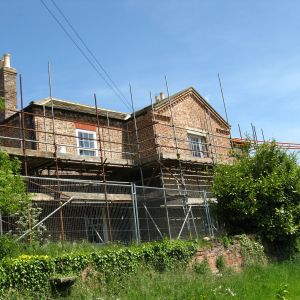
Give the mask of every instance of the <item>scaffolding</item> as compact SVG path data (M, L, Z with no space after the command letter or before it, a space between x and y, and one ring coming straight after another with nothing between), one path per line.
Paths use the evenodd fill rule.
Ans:
M199 143L191 141L188 136L186 127L178 123L170 95L165 100L168 113L161 113L154 103L150 94L151 104L144 113L135 112L132 93L131 91L132 115L119 121L110 111L99 109L96 96L94 96L95 107L90 107L93 112L88 118L80 117L85 112L75 111L68 111L68 116L61 112L62 108L57 105L50 92L50 101L38 106L23 107L22 84L20 77L21 103L21 110L16 112L7 120L0 125L0 149L7 151L10 155L19 157L22 161L28 192L33 194L35 187L40 198L35 200L36 205L43 207L43 219L49 215L47 220L53 239L77 239L86 238L91 241L109 242L119 240L127 241L131 240L148 241L164 237L175 238L197 237L201 235L214 236L216 227L210 209L209 203L215 201L210 189L215 164L230 162L229 153L232 149L229 125L225 122L223 128L215 128L216 117L209 107L203 107L203 114L199 119L203 139ZM80 155L80 143L77 128L93 131L94 135L83 138L89 145L88 149L94 156ZM80 228L84 227L82 234L70 233L72 225L76 227L68 218L72 211L85 211L88 217L79 216L71 217L80 219ZM119 229L119 224L123 219L129 229ZM50 220L60 225L55 231ZM95 225L94 216L100 223ZM124 192L121 197L118 189ZM119 230L126 232L126 236L122 234Z
M2 216L3 232L8 232L19 235L18 240L27 239L37 226L44 224L43 239L55 241L59 240L76 241L82 240L102 244L119 241L127 243L160 240L166 237L173 239L183 239L198 238L202 236L212 236L216 225L208 212L209 207L208 202L198 200L206 197L205 192L188 191L187 212L183 209L181 197L172 190L163 188L139 186L133 183L112 183L87 180L62 179L25 176L23 178L34 207L42 208L39 222L32 227L25 231L15 226L15 216ZM58 194L58 184L60 193Z

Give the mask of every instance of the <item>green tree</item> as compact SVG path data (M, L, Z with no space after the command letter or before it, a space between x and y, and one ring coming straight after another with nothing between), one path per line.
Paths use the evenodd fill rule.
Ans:
M0 151L0 213L3 215L7 215L16 213L26 208L27 204L30 200L26 192L25 187L24 181L20 175L21 167L21 162L17 159L10 159L8 154L6 152Z
M0 110L3 110L5 107L4 99L1 97L0 98Z
M14 215L18 218L16 222L16 230L21 234L30 229L34 226L40 221L40 217L42 213L42 208L38 207L31 202L26 205L26 207L22 210ZM33 230L30 233L27 237L27 238L30 242L33 241L42 242L46 241L47 236L45 234L47 230L46 226L42 223L37 227Z
M248 147L236 154L232 164L222 165L217 166L213 184L213 191L218 200L216 209L227 230L231 233L258 233L268 240L272 242L294 241L299 236L300 228L300 171L295 154L289 154L278 148L274 141L270 143L264 143L251 152Z

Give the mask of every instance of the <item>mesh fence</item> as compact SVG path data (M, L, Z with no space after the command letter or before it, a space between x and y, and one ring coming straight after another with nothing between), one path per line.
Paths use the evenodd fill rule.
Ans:
M168 237L172 239L182 239L197 238L201 236L213 236L213 223L210 212L206 193L193 191L144 187L136 187L138 216L140 237L141 241L147 241L156 240L164 237Z
M201 236L212 236L214 232L214 226L205 191L191 191L148 187L125 183L118 183L78 180L35 177L24 177L27 189L33 201L33 207L38 211L34 220L32 211L28 213L28 220L32 220L23 229L19 225L16 216L2 216L1 231L16 234L23 238L30 236L30 230L43 227L42 237L54 241L60 240L75 241L84 240L95 243L145 241L161 240L165 237L173 239L182 239L197 238Z

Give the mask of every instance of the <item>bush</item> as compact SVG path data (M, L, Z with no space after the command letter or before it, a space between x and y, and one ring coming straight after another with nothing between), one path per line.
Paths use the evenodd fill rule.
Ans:
M16 287L23 290L39 291L47 287L47 282L54 270L54 265L53 261L50 257L46 256L30 256L24 255L16 259L6 259L1 262L0 269L0 285L1 289L16 288Z
M216 260L216 266L219 271L222 271L226 269L226 266L223 256L218 256Z
M215 176L213 182L213 191L218 200L217 207L217 212L220 218L224 223L227 230L230 234L251 233L259 233L267 240L274 243L283 244L294 243L300 232L300 170L295 155L286 153L277 147L275 142L263 144L257 147L254 153L250 152L248 148L244 151L235 156L235 160L232 164L217 166Z
M267 262L267 258L265 254L264 247L259 241L256 241L251 239L247 236L246 235L242 235L238 237L238 238L241 245L241 253L243 258L243 262L245 266L260 265L265 265Z
M16 244L15 240L12 236L8 235L4 235L0 237L0 260L8 256L14 256L16 249Z
M197 274L202 275L206 275L211 273L211 270L209 264L207 260L205 260L201 262L196 262L194 265L194 270Z

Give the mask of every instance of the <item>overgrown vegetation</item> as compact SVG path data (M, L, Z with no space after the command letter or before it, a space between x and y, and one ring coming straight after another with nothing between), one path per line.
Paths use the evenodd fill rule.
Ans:
M79 300L94 299L111 300L109 299L131 300L138 300L142 299L153 300L160 299L177 300L181 299L192 300L201 300L244 299L251 300L268 299L295 300L299 298L300 292L300 261L287 262L262 266L257 265L246 268L243 272L239 273L231 272L223 272L221 276L210 273L198 273L190 269L180 268L158 272L153 269L145 268L141 265L139 269L135 272L124 276L122 280L116 278L105 282L100 274L95 273L87 277L84 281L80 280L77 281L70 296L62 299L74 299ZM31 294L25 291L20 291L10 290L5 295L5 299L9 300L16 299L32 299ZM48 293L46 298L41 294L34 294L34 299L55 299Z
M149 243L127 247L123 246L113 246L101 248L91 252L76 252L66 253L56 256L42 255L22 255L16 258L4 258L0 264L0 287L6 294L8 289L26 290L30 293L43 293L49 291L49 278L58 275L63 276L71 274L80 277L83 272L92 273L98 278L107 284L115 280L121 281L126 278L127 274L136 272L142 267L153 270L157 272L162 272L186 266L190 261L196 250L196 246L195 242L189 241L166 241Z
M177 274L175 281L185 280L185 276L195 282L203 277L218 280L216 276L212 274L207 260L190 264L197 249L204 247L202 242L196 241L172 241L166 240L158 242L128 245L130 246L116 245L98 246L84 242L80 243L47 243L43 245L36 243L21 243L15 244L15 249L12 248L14 242L6 237L4 238L11 252L0 249L5 256L0 263L0 289L5 297L10 294L13 299L19 299L18 295L22 295L22 299L38 296L42 299L51 299L50 278L62 278L72 276L77 278L74 294L74 299L93 299L105 294L108 299L119 298L122 294L122 299L131 299L131 292L127 289L128 283L132 284L137 283L140 277L147 281L156 280L161 277L168 284L170 274ZM239 239L247 261L260 263L263 255L262 246L257 242L242 235ZM225 264L224 258L220 256L217 260L217 267L224 277L233 273ZM217 290L217 295L224 292L227 296L225 291ZM165 299L174 299L170 298L166 294ZM250 262L246 266L254 266ZM173 298L175 299L191 299L187 298ZM155 295L164 300L163 293L162 297ZM235 243L237 238L230 243ZM215 245L220 245L218 240ZM150 300L153 295L149 294ZM163 292L160 287L159 292ZM183 295L180 291L178 295Z
M291 248L295 248L295 244L300 232L300 171L295 154L289 154L278 148L275 142L263 144L257 147L253 153L249 147L245 147L242 151L235 154L235 158L232 164L222 165L218 165L216 169L216 173L213 184L213 191L218 200L217 207L217 212L219 216L224 223L227 231L231 234L250 233L258 234L274 246L279 245L284 245Z
M5 103L3 97L0 97L0 111L4 109L5 107Z
M244 266L262 265L266 265L267 263L267 258L264 249L264 247L259 241L251 239L247 236L246 235L242 235L238 237L237 237L241 246L241 253L243 258L243 262Z
M44 227L40 226L37 231L30 233L28 241L16 243L14 236L6 235L0 237L0 299L30 299L35 298L52 299L49 279L74 276L78 279L71 299L135 299L228 299L234 297L238 299L294 299L289 297L300 294L300 288L291 277L291 273L300 281L299 260L278 265L268 265L263 246L259 240L251 239L245 235L238 237L246 271L236 275L226 266L222 254L216 259L216 266L222 276L212 274L207 259L200 263L190 264L197 247L203 247L203 241L165 241L126 246L112 245L101 247L87 243L47 243L44 239ZM217 166L213 189L218 199L217 210L230 234L243 232L259 234L274 245L286 245L295 251L300 249L297 238L300 232L300 170L295 157L278 149L275 143L259 146L253 154L248 149L236 155L236 159L232 165ZM0 214L13 214L19 218L16 224L20 232L24 232L38 222L40 210L33 206L25 189L24 183L20 175L21 164L18 160L10 159L7 153L0 152ZM217 240L227 249L237 240L230 235ZM255 293L261 280L265 283L261 288L264 292ZM280 279L271 272L277 272L282 275L280 285L275 281ZM294 266L298 267L295 272Z
M193 267L195 272L198 274L204 275L206 274L210 274L211 272L211 270L209 264L207 260L205 260L201 262L196 262Z

